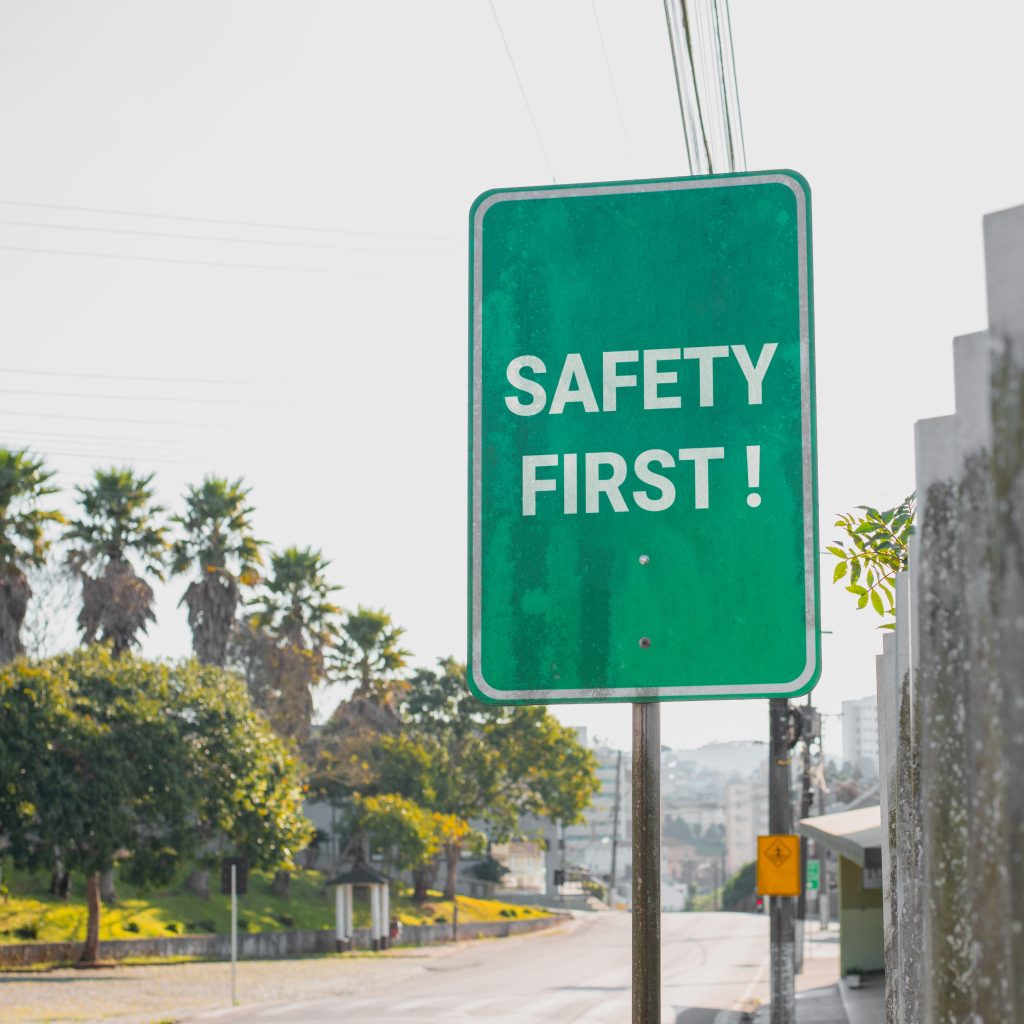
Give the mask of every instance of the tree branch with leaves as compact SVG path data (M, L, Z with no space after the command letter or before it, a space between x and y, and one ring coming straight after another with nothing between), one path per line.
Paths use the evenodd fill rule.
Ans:
M898 505L885 511L880 511L870 506L858 506L859 513L844 513L834 525L845 533L845 537L826 547L836 560L832 583L846 582L844 588L856 598L858 610L870 606L880 617L890 619L878 628L894 629L895 623L895 577L907 568L909 561L909 543L913 528L916 509L915 495L911 494Z

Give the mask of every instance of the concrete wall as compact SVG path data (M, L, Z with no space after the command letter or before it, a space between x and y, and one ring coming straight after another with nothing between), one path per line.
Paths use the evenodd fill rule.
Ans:
M103 941L100 947L100 958L113 960L137 957L196 957L206 959L228 959L230 955L230 938L226 935L203 935L171 938ZM253 959L320 954L335 951L335 937L333 929L249 934L239 934L239 957ZM62 943L24 943L0 945L0 967L8 968L39 963L76 961L81 955L83 942ZM498 938L544 930L565 921L567 915L554 915L548 918L459 924L458 939ZM405 926L399 946L419 946L453 941L452 924ZM369 929L356 929L353 944L356 949L371 949Z
M900 1024L959 1024L963 1021L1024 1021L1024 785L1024 629L1024 206L985 217L984 227L989 329L954 340L956 414L922 421L916 427L916 489L919 505L908 578L898 581L896 634L886 640L878 665L883 821L888 847L884 873L888 1020Z

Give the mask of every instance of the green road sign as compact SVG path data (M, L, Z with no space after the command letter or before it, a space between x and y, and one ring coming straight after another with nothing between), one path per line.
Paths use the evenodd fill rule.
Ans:
M712 177L501 190L483 193L471 210L470 673L474 693L486 702L532 703L797 696L811 689L820 673L809 192L805 179L787 170Z
M818 891L820 884L820 862L816 859L809 859L806 864L806 875L807 889L813 891Z

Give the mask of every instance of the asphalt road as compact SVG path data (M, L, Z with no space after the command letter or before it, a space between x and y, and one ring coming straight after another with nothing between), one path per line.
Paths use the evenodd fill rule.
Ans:
M317 998L308 1002L292 1000L203 1014L190 1020L220 1024L247 1022L378 1024L499 1021L503 1024L548 1024L553 1021L623 1023L630 1016L630 917L624 913L589 914L565 931L545 935L469 943L445 956L426 961L422 971L382 985L376 991ZM757 914L667 914L663 919L663 1024L731 1024L740 1020L740 1013L768 996L768 918Z

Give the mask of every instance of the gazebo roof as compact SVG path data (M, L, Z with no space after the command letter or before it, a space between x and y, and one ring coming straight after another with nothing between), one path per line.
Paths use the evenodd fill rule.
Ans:
M389 883L389 879L364 863L357 863L348 871L328 881L326 885L385 885Z

